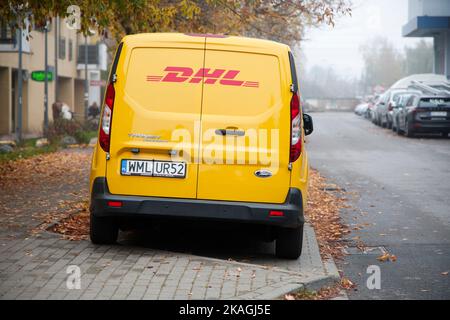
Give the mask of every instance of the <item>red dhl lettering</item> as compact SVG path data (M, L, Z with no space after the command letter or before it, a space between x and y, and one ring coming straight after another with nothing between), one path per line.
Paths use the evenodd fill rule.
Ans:
M259 88L259 82L253 81L245 81L236 79L240 72L239 70L212 69L210 68L200 68L196 73L192 68L186 67L180 67L168 66L163 70L167 73L163 76L149 75L145 78L149 82L160 82L183 83L188 83L197 84L203 82L205 84L212 85L217 84L227 86L232 86L254 88Z

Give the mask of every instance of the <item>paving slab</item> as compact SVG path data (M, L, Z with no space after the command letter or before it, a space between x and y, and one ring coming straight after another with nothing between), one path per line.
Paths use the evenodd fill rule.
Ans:
M125 245L103 246L96 246L87 241L73 242L60 239L55 239L56 235L44 234L36 239L31 238L18 240L3 241L0 245L0 257L3 265L8 266L0 271L0 299L173 299L277 299L288 293L306 288L313 290L337 281L339 276L332 262L322 264L313 230L308 224L305 229L304 247L302 257L294 262L268 258L252 261L252 263L234 261ZM69 279L68 266L78 266L80 273L80 289L67 287Z

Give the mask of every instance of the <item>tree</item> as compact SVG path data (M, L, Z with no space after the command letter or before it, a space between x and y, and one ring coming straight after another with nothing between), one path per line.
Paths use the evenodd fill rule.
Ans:
M321 66L315 65L308 70L304 71L304 78L300 78L301 91L304 98L326 99L345 98L354 97L357 95L358 85L354 79L347 79L338 74L334 68L330 66L323 67Z
M372 88L378 85L385 87L389 87L404 76L404 62L403 57L387 39L382 37L379 37L361 47L362 56L364 61L363 82L366 88L367 86Z
M68 16L67 8L71 5L78 5L81 10L81 32L88 34L90 29L98 30L104 36L118 40L127 34L146 32L166 32L170 31L189 32L205 32L236 34L261 37L281 41L290 44L300 41L305 26L326 23L334 25L336 17L347 14L351 14L351 0L132 0L128 1L124 0L62 0L58 1L50 0L9 0L7 5L0 6L0 20L15 26L21 21L17 21L18 12L26 16L36 26L41 26L52 17L57 16L64 17Z
M422 39L422 40L412 47L405 47L405 75L419 74L426 73L433 73L434 54L433 45L430 43Z
M412 47L405 47L403 52L398 50L385 38L379 37L369 42L361 48L364 63L364 67L361 81L364 88L369 90L374 87L379 85L388 88L397 81L402 78L414 74L429 73L433 73L433 65L434 57L432 44L424 40L422 40Z

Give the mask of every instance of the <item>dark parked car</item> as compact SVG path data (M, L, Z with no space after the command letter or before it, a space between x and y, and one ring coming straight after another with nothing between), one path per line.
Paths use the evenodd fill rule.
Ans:
M407 90L399 89L401 90L394 89L390 91L390 96L389 101L387 105L387 128L389 129L393 129L394 121L394 115L401 98L407 95L413 94L417 94L421 95L422 93L421 91L415 90Z
M400 107L398 110L397 121L397 132L402 133L409 137L413 137L416 133L439 133L446 137L450 132L450 96L430 96L424 95L413 94L409 95L404 107Z

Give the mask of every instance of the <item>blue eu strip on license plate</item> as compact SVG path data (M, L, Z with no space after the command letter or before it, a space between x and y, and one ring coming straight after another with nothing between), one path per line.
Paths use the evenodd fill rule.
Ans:
M186 163L182 162L161 161L157 160L133 160L123 159L121 162L121 175L130 176L139 176L158 177L181 178L185 178L186 174Z

